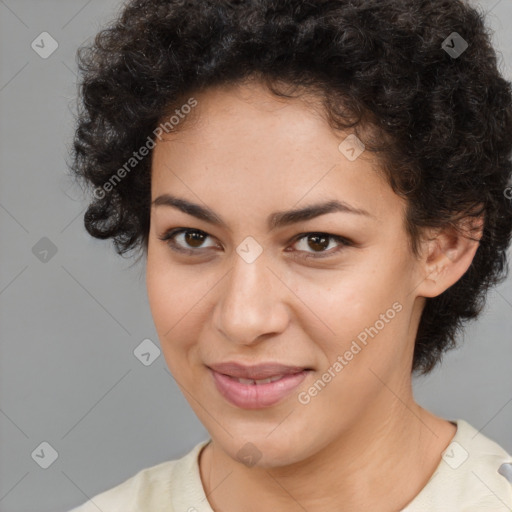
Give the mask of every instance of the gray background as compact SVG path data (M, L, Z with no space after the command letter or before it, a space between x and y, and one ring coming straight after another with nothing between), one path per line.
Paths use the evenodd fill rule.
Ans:
M66 511L135 474L140 469L183 455L208 434L194 415L168 371L162 355L145 367L132 352L146 338L158 343L147 300L142 259L137 266L115 254L111 242L92 239L83 228L84 197L66 176L67 152L72 139L76 86L75 54L77 47L94 35L122 4L117 0L0 0L0 231L1 235L0 300L0 455L0 512ZM441 367L431 375L415 382L415 394L421 405L448 419L463 418L512 453L512 345L510 341L512 306L512 277L491 293L486 311L479 321L468 326L463 349L447 354ZM478 1L479 8L487 12L504 76L512 80L512 34L505 21L512 19L512 6L509 0ZM30 45L45 30L59 43L56 51L44 60ZM46 470L40 466L51 454L41 443L48 442L59 455ZM44 256L41 250L52 246L57 250Z

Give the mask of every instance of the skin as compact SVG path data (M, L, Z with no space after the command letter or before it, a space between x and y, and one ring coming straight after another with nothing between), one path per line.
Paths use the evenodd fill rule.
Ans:
M425 298L437 296L457 281L468 268L479 244L449 230L430 231L418 259L411 253L404 224L405 203L377 173L378 159L367 151L351 162L337 148L348 134L332 130L312 101L277 98L256 81L240 85L211 88L195 96L198 103L179 129L157 142L152 157L152 200L165 192L211 208L226 222L227 228L216 226L168 206L152 207L146 277L149 303L167 365L212 440L202 451L199 460L201 479L211 507L216 512L248 512L264 510L296 511L357 510L397 511L407 505L428 482L455 433L456 426L420 407L412 397L411 374L414 341ZM218 394L206 364L234 360L248 364L270 361L315 368L298 388L277 405L252 411L235 407ZM362 331L371 326L398 301L402 308L307 405L299 402L298 393L307 390L344 354ZM334 198L368 211L371 216L337 212L269 231L266 217L273 212L302 207ZM182 227L207 233L202 242L190 245L182 234L174 238L177 245L197 252L192 256L173 251L168 242L159 239L168 229ZM248 264L235 250L250 235L264 250L254 262ZM329 238L323 248L299 234L312 232L339 235L354 242L346 247ZM248 441L262 454L253 467L242 464L236 454ZM327 257L314 259L315 255L331 252Z

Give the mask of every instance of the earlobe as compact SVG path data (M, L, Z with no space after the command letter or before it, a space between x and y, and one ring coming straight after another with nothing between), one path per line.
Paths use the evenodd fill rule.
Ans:
M416 290L418 296L431 297L438 296L454 284L463 276L470 266L478 248L483 231L483 217L473 218L469 217L460 223L458 229L451 226L442 229L430 230L428 239L423 242L423 252L419 262L423 280Z

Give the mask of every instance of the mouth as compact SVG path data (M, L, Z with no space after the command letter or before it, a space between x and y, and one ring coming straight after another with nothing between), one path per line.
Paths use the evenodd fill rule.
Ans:
M226 362L212 364L207 367L218 373L239 379L251 380L259 383L265 384L268 379L273 379L301 372L305 370L312 370L312 368L305 366L293 365L287 365L275 362L267 362L254 365L245 365L231 360Z
M313 370L311 368L293 367L287 367L287 373L276 373L277 370L268 368L263 372L259 371L258 377L263 373L275 372L272 376L264 376L264 378L247 378L247 376L238 376L222 373L210 367L208 367L216 388L220 395L231 404L239 408L248 409L259 409L272 406L284 400L298 386L304 381ZM256 372L253 367L252 377L256 376Z
M264 379L251 379L239 378L228 375L225 375L228 377L242 384L251 385L261 385L266 384L280 380L284 377L286 376L283 375L279 375L272 377Z

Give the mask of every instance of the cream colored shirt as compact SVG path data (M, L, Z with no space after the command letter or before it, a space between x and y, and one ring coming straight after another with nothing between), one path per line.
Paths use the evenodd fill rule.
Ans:
M424 488L401 512L512 512L512 457L496 443L479 432L464 420L452 421L458 428L451 443L443 453L442 458L436 470ZM142 470L120 484L96 496L69 512L214 512L206 498L199 471L198 459L201 449L209 443L210 438L199 443L188 453L179 459L164 462Z

